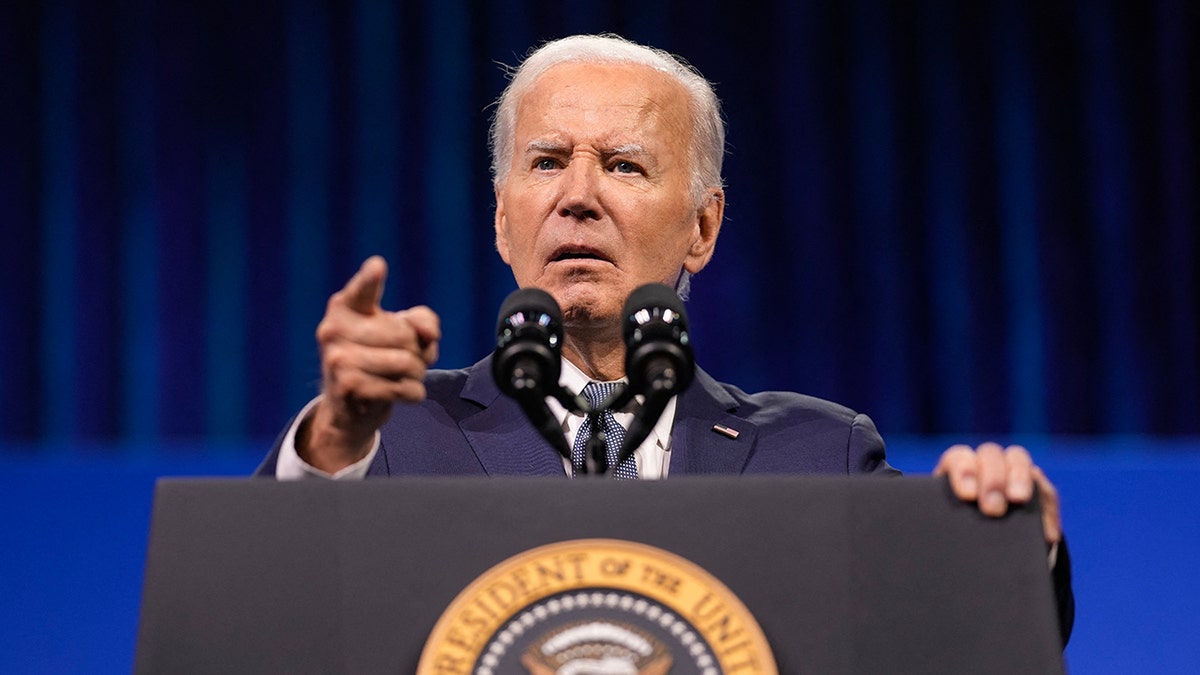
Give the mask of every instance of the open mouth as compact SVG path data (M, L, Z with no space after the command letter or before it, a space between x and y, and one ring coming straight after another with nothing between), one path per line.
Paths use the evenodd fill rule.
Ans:
M551 260L553 262L559 262L577 260L590 260L603 261L607 262L608 260L596 250L587 248L570 247L557 250Z

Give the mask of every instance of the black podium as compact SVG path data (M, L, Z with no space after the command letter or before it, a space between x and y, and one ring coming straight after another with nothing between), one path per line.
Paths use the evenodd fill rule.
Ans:
M257 480L163 480L157 486L136 658L138 673L413 673L430 632L457 595L489 569L512 556L554 542L598 538L648 544L689 560L723 583L758 621L782 673L1062 673L1061 649L1039 517L1031 506L994 521L952 498L944 481L928 478L685 478L656 482L531 479L395 479L346 484Z

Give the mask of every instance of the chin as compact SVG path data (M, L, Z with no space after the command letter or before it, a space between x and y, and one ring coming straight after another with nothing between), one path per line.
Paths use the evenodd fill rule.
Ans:
M597 327L620 322L620 314L624 301L624 297L619 289L590 285L574 284L566 288L551 290L551 294L556 298L563 312L564 324L569 327Z

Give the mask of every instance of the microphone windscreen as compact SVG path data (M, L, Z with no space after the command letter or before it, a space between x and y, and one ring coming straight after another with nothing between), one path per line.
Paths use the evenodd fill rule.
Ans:
M672 288L662 284L647 284L636 289L630 295L625 305L623 335L626 346L626 373L634 392L650 395L652 388L665 394L677 393L687 387L694 375L694 359L688 333L688 324L683 302Z
M509 294L501 306L497 321L497 333L501 331L506 322L516 315L536 316L540 314L548 317L554 324L561 325L562 321L562 312L554 298L547 292L538 288L527 287L519 289Z
M523 288L511 293L502 305L496 326L496 342L492 367L494 379L502 392L513 397L529 397L533 400L540 400L557 385L561 369L560 353L563 336L561 310L552 296L543 290L534 288Z
M678 318L677 322L685 331L687 327L687 320L683 302L673 289L661 283L651 283L639 287L632 292L626 301L622 315L625 319L625 338L628 342L631 333L639 325L645 324L652 318L663 315L661 310L667 310Z

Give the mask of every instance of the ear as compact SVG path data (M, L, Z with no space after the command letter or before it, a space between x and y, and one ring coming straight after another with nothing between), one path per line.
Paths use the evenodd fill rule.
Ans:
M702 270L711 259L722 222L725 203L723 190L719 188L712 188L708 193L703 204L698 212L696 235L692 242L684 262L684 267L690 274L695 274Z
M496 240L496 247L503 261L507 264L511 266L507 228L507 223L502 194L499 185L495 185L494 190L496 205L494 219L494 225Z

